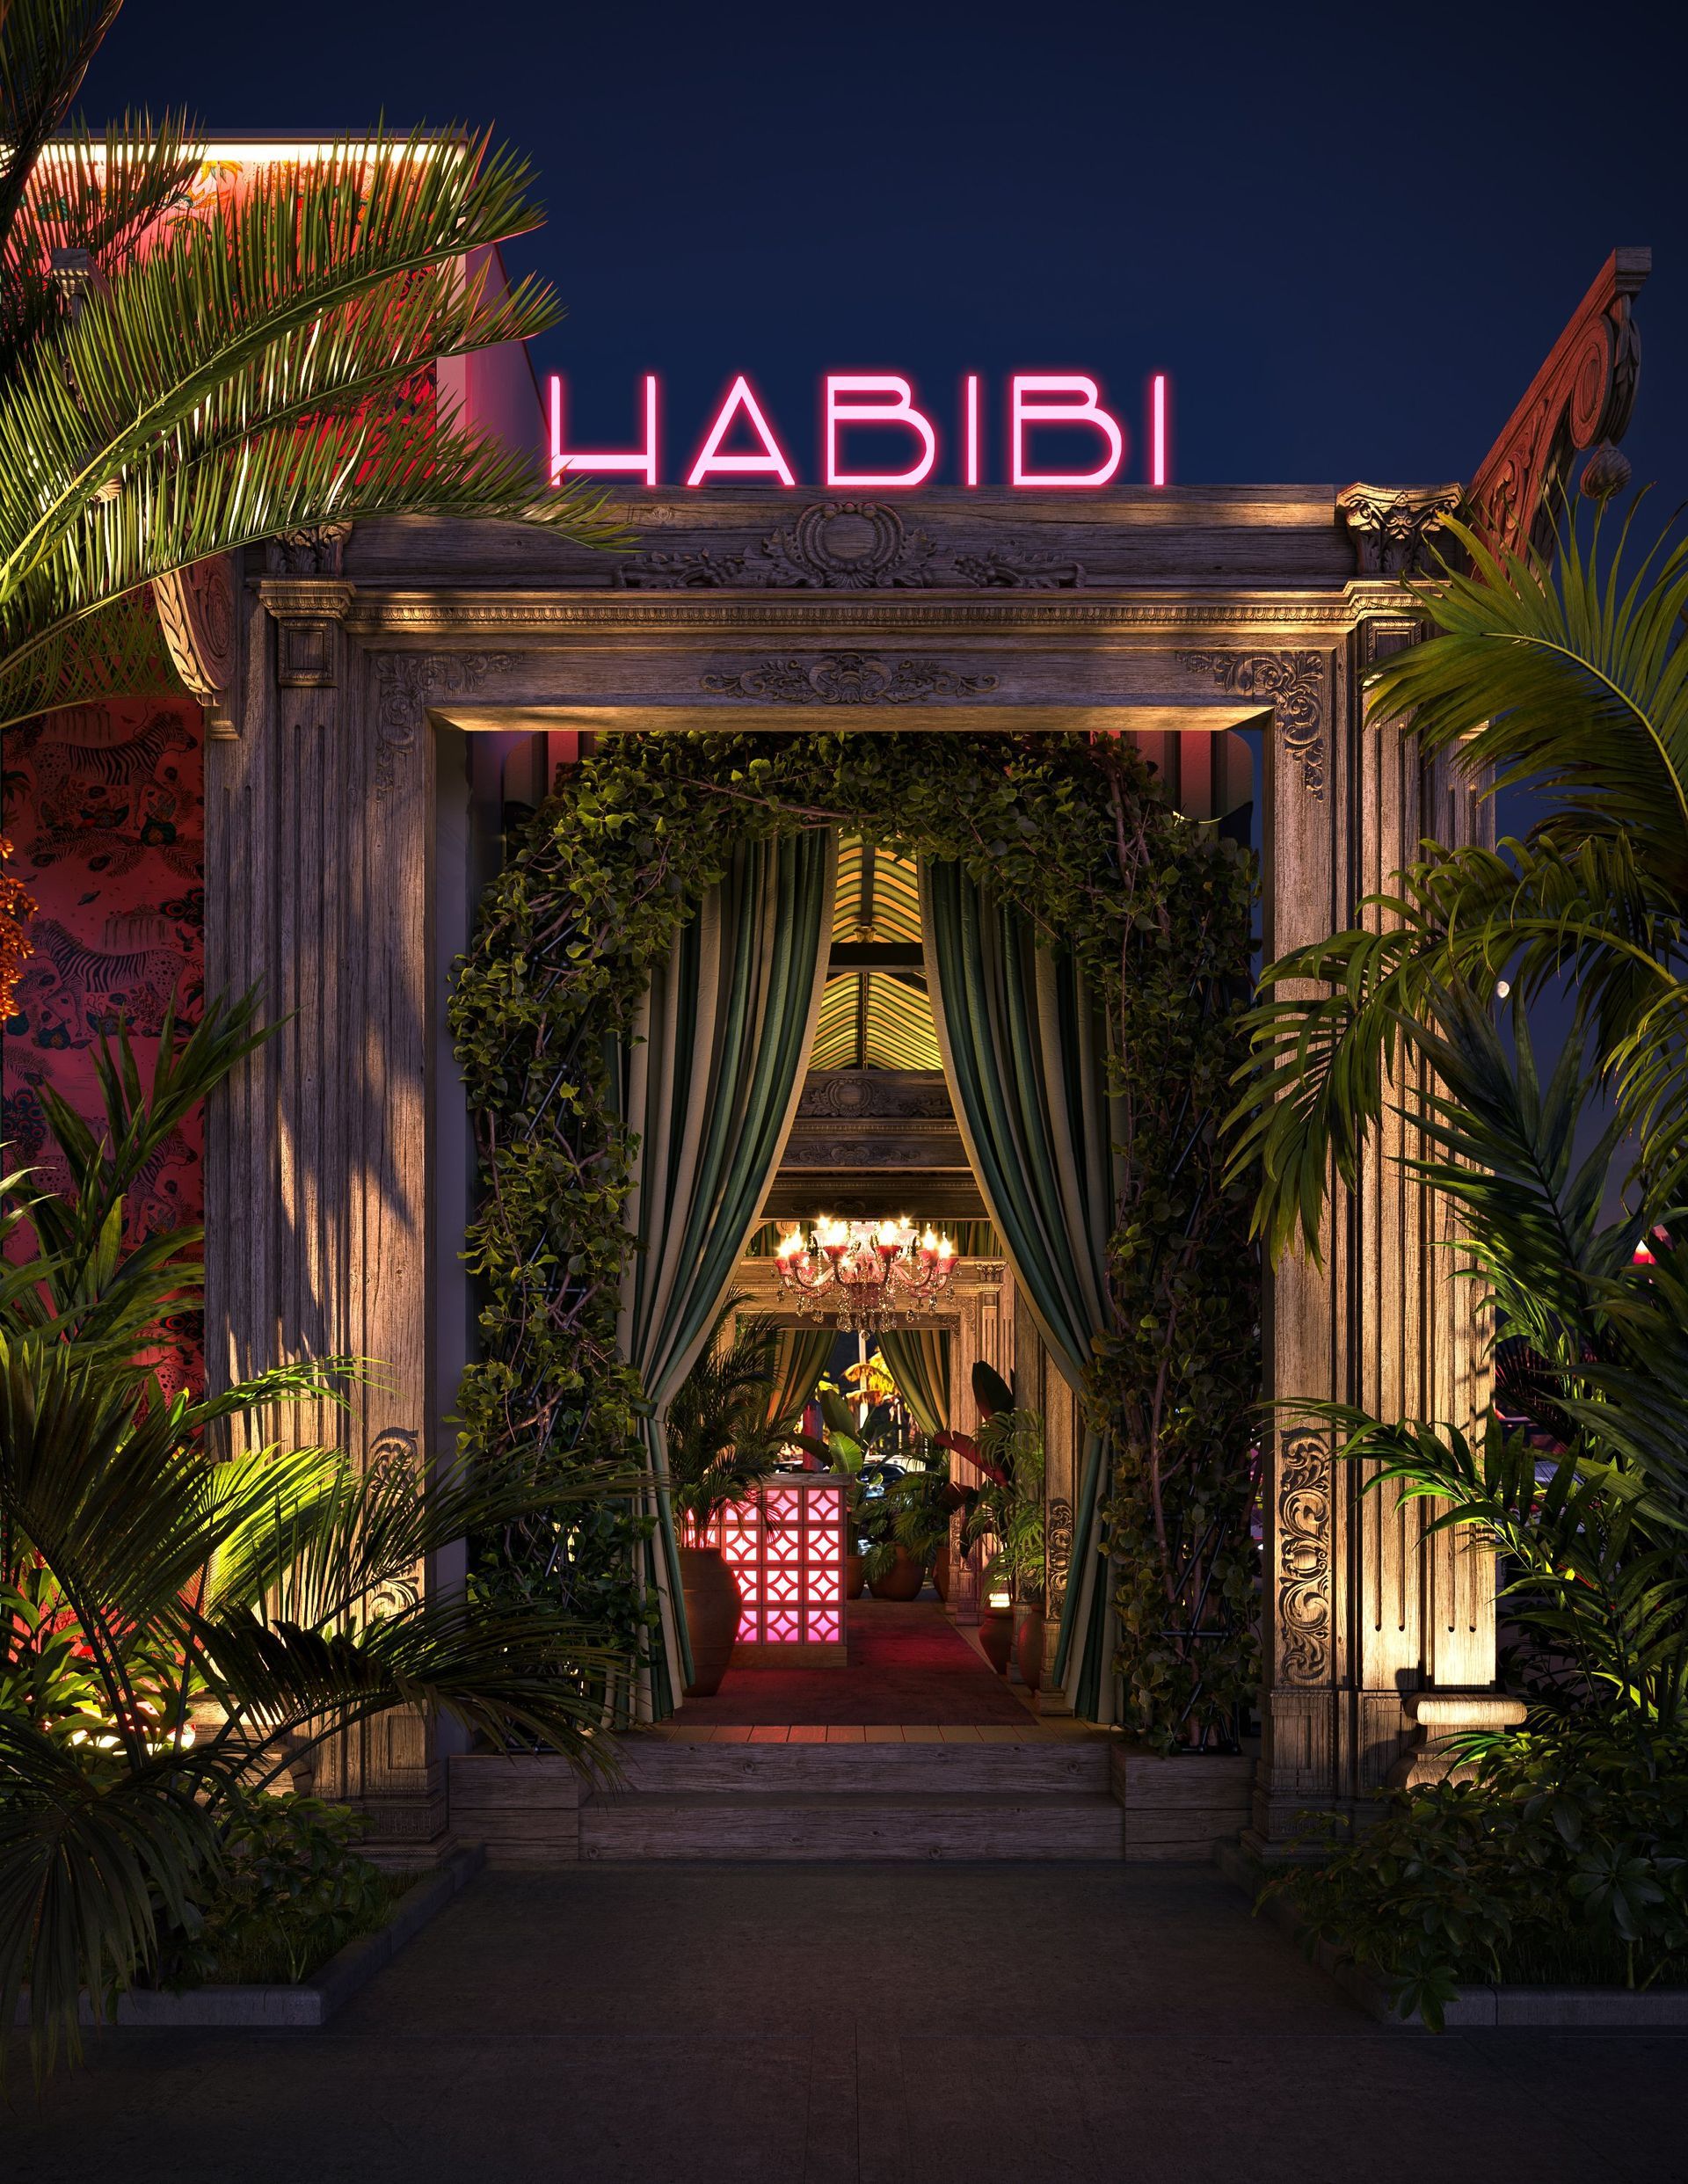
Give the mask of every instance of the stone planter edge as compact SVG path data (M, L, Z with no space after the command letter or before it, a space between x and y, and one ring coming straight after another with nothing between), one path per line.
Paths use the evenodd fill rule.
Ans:
M455 1847L435 1870L421 1877L398 1901L388 1920L377 1932L352 1940L323 1965L311 1981L295 1985L207 1985L177 1993L149 1990L132 1991L119 1997L114 2017L101 2022L84 1998L80 2016L84 2027L110 2030L219 2028L319 2029L469 1883L485 1864L484 1849L477 1843ZM27 1995L20 1998L15 2026L27 2028Z
M1444 2014L1447 2031L1493 2029L1659 2029L1688 2027L1688 1988L1657 1989L1637 1992L1621 1989L1503 1985L1461 1986ZM1335 1949L1323 1942L1315 1944L1311 1960L1373 2019L1396 2031L1428 2030L1418 2012L1403 2017L1393 2009L1386 1983L1365 1968L1340 1961ZM1254 1898L1268 1870L1238 1844L1226 1844L1215 1853L1215 1861L1223 1875ZM1260 1914L1290 1937L1299 1941L1306 1924L1289 1902L1274 1896Z

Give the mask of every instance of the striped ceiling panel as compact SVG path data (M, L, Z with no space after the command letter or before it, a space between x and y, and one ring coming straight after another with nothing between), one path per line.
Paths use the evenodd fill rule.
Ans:
M918 943L921 938L917 867L912 859L896 857L883 850L867 850L859 838L846 836L841 841L833 937L840 941L871 939L882 943Z
M830 979L824 989L815 1043L809 1064L814 1070L861 1068L937 1071L942 1067L929 1003L924 991L885 972L848 973Z

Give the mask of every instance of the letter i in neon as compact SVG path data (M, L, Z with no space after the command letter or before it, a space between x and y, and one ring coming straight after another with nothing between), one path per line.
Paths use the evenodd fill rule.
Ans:
M970 374L964 382L964 483L969 488L978 488L979 482L979 378Z
M1163 373L1152 377L1150 408L1150 484L1154 487L1165 487L1168 476L1168 376Z

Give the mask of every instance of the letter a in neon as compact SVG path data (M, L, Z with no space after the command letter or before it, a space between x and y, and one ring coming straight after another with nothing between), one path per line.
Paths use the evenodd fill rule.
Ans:
M774 435L745 375L737 376L712 425L686 483L694 489L713 474L748 475L770 474L789 488L797 483L789 462ZM722 455L717 451L740 411L765 451L760 454Z

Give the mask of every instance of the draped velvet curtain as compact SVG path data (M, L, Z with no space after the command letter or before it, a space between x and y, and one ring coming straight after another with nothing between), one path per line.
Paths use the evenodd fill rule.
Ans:
M767 1421L770 1425L794 1422L806 1406L824 1371L838 1331L829 1325L815 1329L797 1328L777 1330L774 1379L767 1411Z
M946 1329L920 1328L884 1332L877 1337L884 1359L917 1425L928 1436L945 1431L949 1423L950 1336Z
M703 1343L760 1213L796 1110L825 980L838 850L832 832L812 831L741 845L723 880L681 929L670 957L656 966L629 1039L618 1053L622 1116L639 1139L622 1219L629 1240L622 1277L617 1346L639 1375L646 1406L640 1423L648 1469L647 1509L656 1521L647 1569L659 1602L662 1641L641 1681L638 1712L647 1719L671 1714L691 1671L662 1419Z
M1062 1377L1080 1391L1095 1340L1109 1329L1107 1261L1117 1198L1117 1127L1107 1088L1105 1028L1069 954L1036 945L1031 923L951 863L923 863L921 895L928 984L952 1102L987 1205L1023 1299ZM1108 1479L1105 1440L1087 1430L1080 1457L1071 1572L1062 1611L1055 1669L1079 1714L1105 1722L1115 1715L1112 1618L1102 1512Z

